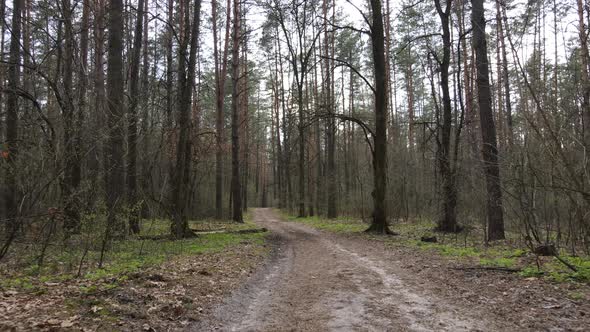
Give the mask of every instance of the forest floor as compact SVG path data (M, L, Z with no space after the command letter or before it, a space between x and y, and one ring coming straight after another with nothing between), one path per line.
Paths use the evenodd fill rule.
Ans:
M327 225L315 223L324 230L297 222L289 222L276 211L269 209L255 209L253 218L258 224L271 230L273 247L271 258L237 291L214 310L213 316L190 328L195 330L248 331L525 331L586 331L590 325L590 289L587 284L574 282L556 283L537 277L525 277L508 271L480 269L476 266L466 266L466 261L451 259L428 250L421 250L377 237L371 237L358 232L358 225L336 224Z
M292 218L272 209L252 209L249 219L254 222L243 226L227 225L227 230L264 227L270 232L239 234L210 233L181 242L182 250L174 249L165 259L131 269L114 269L117 265L112 261L111 270L89 271L83 277L71 278L0 276L0 330L153 331L553 331L586 331L590 325L590 288L586 282L558 281L540 276L528 276L502 269L495 270L483 269L482 261L502 267L512 262L512 258L487 258L472 247L459 248L442 244L419 244L414 233L402 232L402 236L371 236L360 232L367 226L358 220L341 219L330 221L319 218ZM160 241L149 242L152 254L161 252L162 247L179 245L178 241ZM505 256L522 255L517 250L510 250Z
M16 269L8 264L0 265L0 331L163 331L185 329L210 314L210 310L233 290L239 287L270 253L265 240L266 232L241 233L237 231L259 228L251 223L238 225L230 222L200 222L192 224L191 228L203 232L197 237L179 241L173 241L165 237L169 224L165 221L146 220L144 232L154 239L131 238L115 243L108 254L105 266L98 270L94 258L96 252L88 253L86 265L82 275L76 275L78 258L74 255L59 256L55 251L48 258L41 272L37 268L34 274L26 269ZM74 260L74 272L63 268ZM24 252L22 248L14 248L14 252Z

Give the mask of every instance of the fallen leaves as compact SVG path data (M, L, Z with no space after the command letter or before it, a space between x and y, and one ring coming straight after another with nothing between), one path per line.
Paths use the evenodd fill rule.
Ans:
M221 252L184 257L176 257L162 265L135 272L123 278L90 280L84 279L71 279L60 282L36 282L35 286L42 287L44 291L39 293L18 289L0 290L0 330L40 330L44 331L65 330L92 331L105 330L161 331L190 326L191 322L208 313L210 308L238 285L261 260L264 255L261 246L241 245Z

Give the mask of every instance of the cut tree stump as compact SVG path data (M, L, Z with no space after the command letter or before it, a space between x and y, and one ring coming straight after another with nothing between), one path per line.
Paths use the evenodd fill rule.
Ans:
M557 251L554 245L552 244L543 244L535 247L533 252L537 255L542 256L555 256L557 255Z

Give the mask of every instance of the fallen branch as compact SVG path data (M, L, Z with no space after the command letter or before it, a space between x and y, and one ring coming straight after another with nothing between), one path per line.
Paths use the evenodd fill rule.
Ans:
M197 234L216 234L220 233L235 234L240 234L261 233L269 231L265 228L259 228L255 229L251 229L233 230L217 229L219 230L204 230L190 229Z
M574 272L578 272L577 268L570 263L565 260L558 255L556 254L555 253L554 257Z
M496 271L512 273L521 272L521 269L520 269L501 267L479 266L481 267L452 267L449 269L456 270L473 270Z

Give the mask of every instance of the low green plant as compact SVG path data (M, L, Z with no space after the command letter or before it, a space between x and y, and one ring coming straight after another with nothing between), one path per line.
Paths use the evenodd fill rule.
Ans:
M568 297L573 300L583 300L587 297L586 296L584 293L580 292L570 292L569 294L568 292Z
M123 282L127 275L134 273L146 267L157 265L171 257L220 252L230 247L244 244L263 245L265 238L265 233L250 233L244 234L228 232L199 234L197 237L174 241L161 236L169 233L169 221L163 220L143 220L141 229L146 232L148 236L143 238L132 236L125 239L113 240L106 253L105 260L102 268L97 268L97 263L100 256L100 246L91 246L84 248L84 242L71 244L65 251L63 246L56 245L51 247L52 251L47 253L47 258L42 268L35 264L34 258L29 260L31 264L8 275L0 277L0 288L7 289L19 289L27 291L37 291L39 284L62 281L78 277L91 281L108 280L110 287L116 287L116 283L110 282L114 278L116 282ZM232 231L239 229L259 227L252 223L238 224L227 222L215 222L226 230ZM86 289L82 287L81 291L91 293L96 289ZM149 239L152 235L160 236ZM79 268L81 276L77 276Z
M496 258L480 258L480 265L494 267L513 268L515 265L515 259L513 258L502 257L498 257Z
M525 266L519 273L519 275L526 278L533 277L539 277L544 275L544 272L536 267L530 266Z
M336 219L329 219L319 216L297 217L283 214L283 216L289 221L297 222L305 224L313 227L318 229L336 233L351 233L360 232L364 231L368 226L357 219L343 217Z

